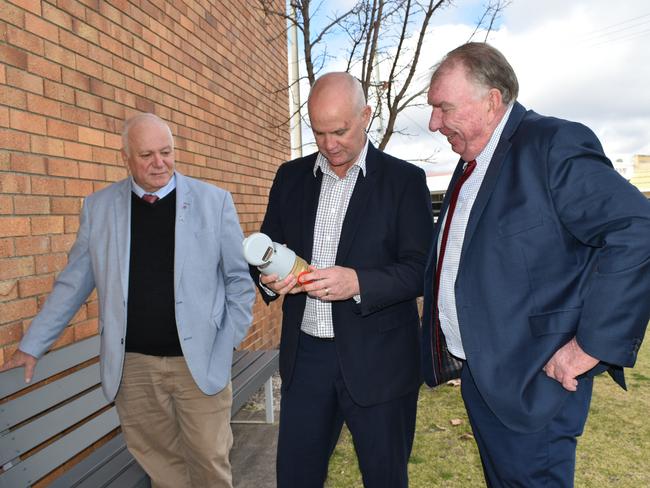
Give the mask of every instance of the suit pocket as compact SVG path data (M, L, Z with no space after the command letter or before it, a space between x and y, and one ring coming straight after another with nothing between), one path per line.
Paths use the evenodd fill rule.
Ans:
M498 227L498 233L500 237L506 237L518 234L543 225L543 220L541 214L534 215L523 215L510 217L499 222Z
M529 316L529 323L533 336L538 337L551 334L575 333L581 315L582 307Z

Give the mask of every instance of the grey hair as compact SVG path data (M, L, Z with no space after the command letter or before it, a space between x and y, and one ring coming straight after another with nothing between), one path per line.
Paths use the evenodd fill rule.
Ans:
M130 130L144 120L148 120L159 123L160 125L165 127L169 132L170 137L172 141L172 147L173 145L173 135L169 126L165 121L158 116L152 113L140 113L126 119L124 123L121 136L122 142L122 150L128 154L128 143Z
M512 67L501 52L487 43L479 42L471 42L460 46L449 52L435 67L431 81L432 82L443 72L459 64L464 67L468 76L477 84L487 89L495 88L500 91L504 105L508 105L517 99L519 87L517 77Z

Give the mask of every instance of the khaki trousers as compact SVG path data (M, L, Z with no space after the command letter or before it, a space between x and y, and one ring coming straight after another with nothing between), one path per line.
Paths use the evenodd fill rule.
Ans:
M233 488L229 455L233 440L230 425L232 397L232 388L230 384L216 395L206 395L196 386L183 357L159 357L126 352L122 381L115 402L128 449L151 478L153 488L193 488L214 487Z

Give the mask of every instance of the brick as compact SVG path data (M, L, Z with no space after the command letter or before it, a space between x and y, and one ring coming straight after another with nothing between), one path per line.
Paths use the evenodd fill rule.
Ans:
M8 44L0 44L0 61L2 62L20 69L27 69L27 53Z
M76 180L66 180L65 185L65 196L82 196L84 197L90 194L93 190L92 186L92 182L88 181Z
M41 15L41 0L17 0L19 1L14 0L13 3L17 3L21 8L30 12L36 15Z
M53 235L51 238L51 245L53 253L63 253L68 254L70 250L76 239L76 235L72 234L63 234L61 235Z
M74 325L74 329L75 341L79 341L86 338L94 336L98 333L98 319L89 319Z
M49 4L44 2L42 6L42 15L45 19L50 21L59 26L69 31L72 27L72 19L70 15Z
M92 160L92 148L85 144L81 144L70 141L64 141L64 151L65 157L78 160L83 160L88 161Z
M32 153L43 154L51 156L64 157L64 148L63 141L39 135L30 135L30 145Z
M61 114L61 118L70 122L74 123L78 125L89 126L89 113L87 110L76 107L66 106L62 106Z
M47 59L30 54L28 57L28 71L44 78L60 82L61 80L61 68L59 65L47 60Z
M77 161L72 161L68 159L64 159L48 158L48 174L52 176L58 176L76 178L79 176L78 165Z
M65 215L77 215L81 212L82 199L78 197L51 197L51 210L52 214Z
M21 236L29 235L29 218L25 217L0 217L0 237Z
M72 327L68 326L63 331L52 347L52 349L57 349L69 345L74 342L74 331Z
M101 65L105 68L102 69L106 70L106 66L111 66L112 62L113 55L109 52L102 48L92 43L88 48L88 58ZM103 76L99 78L107 81Z
M29 256L48 253L51 252L50 239L48 236L28 236L24 237L19 237L15 238L15 252L16 256Z
M108 148L116 149L118 150L122 148L122 139L121 134L105 134L105 146Z
M9 127L10 125L9 108L0 106L0 127Z
M122 163L120 152L118 151L96 147L92 147L93 155L93 161L101 162L102 164L112 166L117 165L121 165Z
M30 150L30 146L29 135L27 134L7 129L0 128L0 147L5 150L13 150L27 152Z
M0 302L4 302L14 300L18 297L18 280L9 280L7 281L0 281Z
M14 238L4 238L0 240L0 258L4 258L11 257L15 256L14 242Z
M40 13L36 15L28 12L25 16L25 30L52 42L58 43L58 27L51 23L47 22L40 17Z
M89 128L83 127L79 127L79 142L99 146L104 146L104 133L101 131Z
M78 140L78 126L73 124L68 123L60 120L48 119L47 122L47 134L48 136L60 139Z
M19 258L4 259L1 267L0 268L0 280L10 280L8 279L30 276L34 274L34 261L33 257L17 257Z
M104 80L100 80L95 78L90 78L90 92L98 96L105 98L111 99L114 97L115 89L111 86L107 84Z
M61 103L55 100L51 100L41 96L29 93L27 95L27 106L30 111L40 114L58 118L61 117Z
M31 222L31 234L34 236L39 235L56 234L60 234L64 232L64 218L60 216L35 216L30 218Z
M11 324L7 322L11 322L7 319L10 313L13 316L19 316L24 311L19 309L16 305L10 305L17 302L10 302L6 304L0 304L0 322L5 323L5 325L0 326L0 344L4 345L20 341L22 334L22 326L21 322L18 322ZM29 318L29 315L25 316Z
M45 57L48 59L61 65L73 69L75 65L75 56L74 52L63 47L57 43L57 44L50 42L45 41L44 44Z
M12 197L8 195L0 195L0 214L8 215L9 214L13 214L14 210Z
M94 112L98 112L101 111L102 105L102 99L89 93L79 90L75 90L75 97L76 105L83 108L88 109Z
M42 96L43 93L43 80L39 77L31 74L23 70L11 67L7 67L7 81L8 85L16 87L26 91L32 92Z
M48 197L44 196L36 196L26 195L24 196L14 196L14 202L15 212L17 215L48 214L50 211L50 201Z
M0 84L6 84L6 70L4 65L2 64L0 64Z
M46 119L39 115L32 114L28 112L20 111L12 109L10 112L10 124L11 128L22 131L40 134L46 134Z
M60 253L62 254L55 254L39 255L34 257L35 267L35 273L38 274L55 273L63 270L67 262L67 255Z
M4 85L0 91L0 104L6 105L17 108L22 109L27 109L27 94L22 90L11 87Z
M31 193L37 195L59 195L61 196L65 194L65 179L31 176Z
M36 300L33 298L26 298L21 300L15 300L8 302L0 303L0 322L5 324L36 315ZM7 333L7 326L1 327L0 330L0 343L6 344L6 343L19 340L22 333L22 326L19 321L11 330L17 334L12 340L8 340Z
M74 88L58 83L53 82L49 80L44 80L44 96L50 99L52 99L69 104L74 104L74 95L75 91Z
M50 275L48 276L36 276L23 278L18 281L18 293L21 298L23 298L47 294L51 291L54 281L54 276Z
M35 155L28 153L11 153L11 170L19 173L23 173L46 174L46 161L44 157Z
M77 54L75 57L75 65L77 70L82 73L89 76L98 78L102 78L102 66L98 63L94 61L83 56Z
M25 30L21 27L7 26L6 39L8 43L26 51L40 55L44 55L44 50L43 39Z
M99 315L99 303L96 299L87 303L87 314L88 318L97 318Z
M72 233L76 234L78 232L79 226L79 217L77 216L66 216L64 217L65 221L65 233Z
M0 19L16 26L20 28L24 28L24 12L16 6L3 2L2 8L0 8Z
M11 173L0 173L0 193L11 194L9 193L20 194L29 193L30 189L30 179L28 176Z
M84 92L88 92L90 85L90 79L88 75L75 70L64 67L62 70L62 83L75 87Z
M61 10L66 12L70 14L72 18L73 22L73 29L75 24L79 23L79 19L84 20L85 18L85 8L75 0L57 0L57 5Z
M101 180L105 180L105 166L101 164L87 163L79 162L79 178L84 179ZM94 151L93 154L93 159L95 159L94 156Z
M90 122L89 126L97 130L111 133L115 132L116 122L114 118L104 115L100 113L90 113Z

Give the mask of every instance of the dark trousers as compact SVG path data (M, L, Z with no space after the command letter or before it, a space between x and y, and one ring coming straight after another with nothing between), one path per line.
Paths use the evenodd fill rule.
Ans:
M315 338L301 332L293 377L288 389L282 389L277 461L277 488L322 488L326 479L329 459L336 445L344 421L351 432L365 488L406 488L408 484L407 467L414 436L418 391L385 403L364 407L355 404L346 387L338 362L335 342Z
M486 404L477 389L466 362L461 373L461 391L480 454L487 486L491 488L503 488L572 487L574 482L575 460L577 437L582 434L587 417L592 394L593 382L591 378L580 379L577 391L569 396L558 413L542 430L532 433L521 433L512 430L503 425Z

